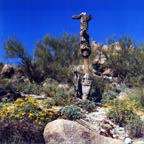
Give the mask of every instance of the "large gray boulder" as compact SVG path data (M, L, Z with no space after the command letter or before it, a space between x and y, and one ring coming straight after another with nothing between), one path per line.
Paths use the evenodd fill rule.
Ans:
M102 136L91 130L83 126L76 122L67 120L59 119L54 121L53 121L47 124L44 130L44 135L45 143L48 144L123 144L123 142L119 140L114 139Z

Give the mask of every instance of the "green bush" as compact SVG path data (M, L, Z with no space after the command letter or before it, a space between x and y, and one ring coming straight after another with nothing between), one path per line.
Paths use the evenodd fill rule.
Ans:
M140 87L138 87L131 89L129 93L128 94L129 98L133 101L140 107L144 107L144 88L139 86Z
M31 83L30 81L24 82L20 82L16 83L18 82L13 82L13 81L12 79L8 79L4 78L5 79L0 79L0 88L6 89L10 89L16 92L22 93L21 92L28 94L37 94L37 95L41 93L42 91L42 87L36 83Z
M125 126L131 118L131 117L136 116L136 113L134 111L134 106L130 103L131 102L125 99L121 100L117 99L115 99L112 104L112 106L109 111L108 114L108 119L109 117L112 121L120 126Z
M68 105L74 103L75 103L76 99L74 96L74 89L72 88L65 88L67 89L59 87L59 84L57 83L47 83L43 88L43 92L45 93L47 97L49 97L53 98L53 99L55 103L55 105L56 105L60 106L59 105L63 106Z
M115 99L118 95L118 93L116 91L108 90L104 92L102 96L102 102L104 103L108 103Z
M82 109L87 111L90 112L94 111L96 107L96 106L95 102L87 100L86 101L82 101L78 103L78 106L82 108Z
M80 117L82 116L80 107L79 107L75 105L67 105L69 106L65 106L62 110L62 113L63 117L69 119L70 120L74 120L82 118Z
M42 87L36 83L32 83L28 81L28 82L13 83L11 83L11 88L16 91L21 93L22 92L26 94L34 94L38 95L42 93Z
M74 95L73 91L69 91L61 90L60 89L55 93L57 94L53 97L55 101L56 106L57 105L62 105L63 106L68 105L74 103L75 103L76 99L76 97L74 97Z
M37 42L34 50L34 54L33 56L29 55L26 49L20 41L15 38L9 38L9 39L5 41L4 46L5 53L6 58L11 58L18 59L21 67L31 82L41 83L43 81L48 77L50 77L59 81L59 82L63 81L68 82L69 78L68 74L69 66L73 64L78 64L79 60L79 53L77 48L79 44L79 40L77 36L72 35L65 33L64 33L62 37L53 37L48 35L46 36L41 40Z
M122 36L118 41L118 43L122 50L116 51L115 46L114 44L115 40L112 40L113 43L110 43L109 46L109 50L107 51L103 51L103 53L107 59L106 63L106 67L111 68L113 71L113 76L116 76L120 82L122 82L126 83L126 85L131 87L133 86L137 86L140 84L138 83L143 83L144 63L144 47L142 46L136 46L134 42L131 38L127 36Z
M58 83L54 82L46 82L43 87L42 90L45 94L47 97L54 97L56 95L57 91L59 91Z
M144 130L144 123L138 115L133 115L128 122L127 127L126 125L126 129L127 131L129 136L132 137L137 137L137 138L142 136L144 133L143 134Z
M0 88L6 89L5 88L9 87L10 83L10 80L6 78L2 79L1 77L0 80Z

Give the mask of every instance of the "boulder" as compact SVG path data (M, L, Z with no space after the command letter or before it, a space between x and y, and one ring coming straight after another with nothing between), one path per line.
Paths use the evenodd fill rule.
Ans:
M132 144L132 139L130 138L125 138L125 142L123 143L128 144Z
M3 99L7 99L8 101L12 101L16 100L16 99L21 97L22 96L18 93L10 89L6 89L0 88L0 103Z
M5 64L2 69L0 74L5 77L10 78L14 73L14 67L8 64Z
M123 144L123 142L119 140L106 137L100 135L94 131L91 130L83 126L76 122L67 120L59 119L54 121L53 121L47 124L44 130L44 136L45 144Z
M115 126L110 120L106 119L102 120L104 121L101 121L100 125L101 129L100 127L100 132L99 132L101 135L114 138L115 136L113 132L113 130L115 127Z

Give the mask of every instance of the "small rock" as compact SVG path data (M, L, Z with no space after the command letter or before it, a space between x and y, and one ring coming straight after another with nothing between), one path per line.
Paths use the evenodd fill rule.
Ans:
M130 138L125 138L125 144L132 144L132 139Z
M104 119L100 124L101 128L99 133L102 135L109 137L115 138L114 137L113 135L114 135L113 131L114 127L115 127L113 123L109 120Z
M118 97L119 99L123 99L127 97L128 96L127 93L124 92L120 92L119 96Z
M5 64L2 69L0 74L5 77L10 78L14 73L14 67L8 64Z
M64 89L64 90L68 90L69 89L69 85L67 84L59 84L58 87Z

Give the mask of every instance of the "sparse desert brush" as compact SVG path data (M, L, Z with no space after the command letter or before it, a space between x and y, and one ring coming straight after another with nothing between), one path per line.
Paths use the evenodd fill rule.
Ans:
M29 94L33 94L40 95L43 91L42 90L42 86L37 84L38 83L32 83L29 81L27 82L13 83L11 83L11 88L16 91L20 93L23 92L21 93Z
M111 103L112 105L108 113L108 116L112 121L121 126L125 126L131 118L132 117L137 115L135 111L137 110L137 105L130 103L132 102L128 99L121 99L123 100L118 99L114 99L112 103Z
M144 106L144 88L140 86L138 87L134 87L136 88L131 89L128 95L131 100L132 101L136 103L139 107L141 107L142 110Z
M138 138L144 135L144 121L141 120L140 116L136 115L133 115L128 122L127 126L126 127L127 132L130 137L134 137Z

